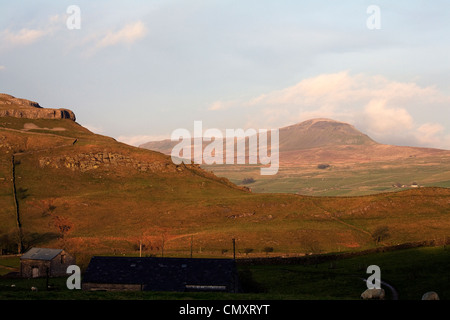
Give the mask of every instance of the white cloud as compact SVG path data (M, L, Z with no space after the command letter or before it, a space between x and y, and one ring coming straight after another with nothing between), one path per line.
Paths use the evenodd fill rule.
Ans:
M13 46L20 45L27 45L31 44L35 42L46 35L47 33L46 31L37 29L32 29L24 28L20 30L15 32L8 29L1 32L0 36L3 42Z
M450 135L445 135L445 128L441 124L437 123L426 123L417 128L416 134L416 138L421 146L438 146L445 149L450 149Z
M213 111L224 110L235 107L239 102L237 101L214 101L208 108L208 110Z
M366 124L367 130L377 134L381 134L387 132L392 133L397 132L401 132L406 130L410 130L414 128L414 120L405 108L393 108L395 107L388 108L386 100L371 100L366 106L364 110L364 114L367 119Z
M100 50L108 47L120 45L130 45L143 38L144 38L148 31L145 25L142 21L137 21L128 24L119 30L115 31L109 30L110 31L95 32L91 33L83 39L75 43L71 44L72 48L79 47L84 47L81 55L88 58L94 55Z
M147 30L143 22L139 21L132 23L128 24L121 29L114 32L110 31L104 36L100 39L97 45L98 47L102 48L119 44L123 43L127 44L131 44L145 36L147 32Z
M224 109L226 108L225 103L221 101L215 101L217 102L213 102L208 109L208 110L212 110L212 111Z
M27 27L23 27L17 30L9 28L0 31L0 48L10 48L18 46L25 46L33 44L46 37L54 34L57 30L61 28L64 17L60 15L53 15L39 23L32 23Z

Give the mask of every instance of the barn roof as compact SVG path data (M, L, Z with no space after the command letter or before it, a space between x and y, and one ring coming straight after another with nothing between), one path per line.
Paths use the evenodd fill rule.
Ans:
M236 268L235 261L231 259L209 259L175 258L137 257L103 257L95 256L91 260L83 278L83 282L87 283L110 284L134 284L143 285L143 290L168 291L184 291L188 288L192 288L213 287L217 289L221 287L229 287L234 285L233 281L236 279Z
M51 260L54 258L63 251L62 249L58 249L40 248L33 247L24 254L21 257L21 259L44 260Z

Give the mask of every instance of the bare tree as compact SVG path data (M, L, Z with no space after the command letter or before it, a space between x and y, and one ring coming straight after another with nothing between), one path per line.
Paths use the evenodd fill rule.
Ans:
M73 227L72 223L68 218L60 216L54 215L52 215L53 219L54 226L57 228L59 235L60 239L64 242L63 243L64 248L66 243L65 244L66 237L71 231Z
M382 241L390 237L389 228L386 226L379 226L373 231L372 235L372 239L378 244Z

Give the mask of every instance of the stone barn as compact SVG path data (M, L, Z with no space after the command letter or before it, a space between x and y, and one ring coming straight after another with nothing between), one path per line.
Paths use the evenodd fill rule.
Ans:
M60 249L38 248L33 247L20 257L20 271L21 277L28 278L46 277L48 272L48 277L67 276L66 270L68 266L76 264L75 258L69 254L64 250Z
M92 291L175 291L182 292L197 291L230 292L239 292L239 283L236 265L234 260L230 259L167 258L145 257L96 257L92 258L83 276L82 289Z

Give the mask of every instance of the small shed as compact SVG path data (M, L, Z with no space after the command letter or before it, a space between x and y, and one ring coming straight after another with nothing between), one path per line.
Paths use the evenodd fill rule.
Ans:
M62 249L39 248L33 247L20 257L20 271L21 277L28 278L46 277L48 275L49 277L66 276L67 268L68 266L76 264L75 258Z
M180 292L197 291L230 292L239 292L238 276L235 261L231 259L169 258L145 257L101 257L95 256L90 261L83 278L82 289L92 291L176 291Z

